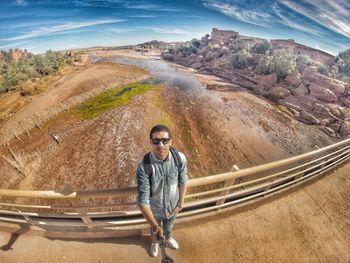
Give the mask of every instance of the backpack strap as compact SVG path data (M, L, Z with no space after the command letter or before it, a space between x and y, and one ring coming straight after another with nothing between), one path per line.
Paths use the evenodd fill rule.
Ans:
M150 157L151 152L148 152L148 153L144 155L143 162L145 173L148 175L149 179L150 192L150 196L152 197L151 182L152 182L151 180L153 172L153 169L151 164Z
M177 165L178 171L178 181L180 184L180 174L182 166L182 161L179 153L175 148L171 147L170 146L170 151L174 159L175 163L176 167Z
M151 165L150 156L151 152L148 152L148 153L144 155L143 159L144 169L146 173L147 174L151 176L153 172L152 166Z

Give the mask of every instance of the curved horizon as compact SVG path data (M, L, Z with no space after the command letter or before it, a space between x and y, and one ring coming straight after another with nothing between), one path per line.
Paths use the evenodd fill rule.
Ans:
M102 46L115 46L134 45L153 40L169 42L186 41L196 38L200 38L210 32L212 28L237 31L242 35L270 39L293 39L298 43L336 55L340 52L350 48L350 3L344 0L316 0L312 2L305 0L292 1L288 0L264 0L260 2L220 0L195 0L184 3L180 1L162 1L158 0L142 1L111 0L107 1L91 0L58 1L24 0L10 1L6 0L2 2L0 41L0 50L6 50L18 48L25 49L33 53L42 53L49 49L54 51Z

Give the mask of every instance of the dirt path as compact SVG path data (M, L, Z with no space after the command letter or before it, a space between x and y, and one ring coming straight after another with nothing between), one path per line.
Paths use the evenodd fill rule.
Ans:
M350 168L349 163L334 172L310 184L283 196L268 201L248 210L208 222L174 229L174 236L180 244L180 251L169 251L170 255L178 262L204 263L223 262L289 262L293 263L316 262L350 262L350 197L349 193L350 179L348 172ZM44 262L84 262L88 263L103 262L160 262L160 258L151 258L148 254L148 237L142 237L115 239L89 240L63 240L25 235L18 236L0 232L0 262Z

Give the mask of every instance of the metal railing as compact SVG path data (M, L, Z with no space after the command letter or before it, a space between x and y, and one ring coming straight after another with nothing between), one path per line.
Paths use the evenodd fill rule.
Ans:
M113 236L124 235L134 235L142 232L146 229L147 225L136 204L136 187L125 187L127 188L75 191L66 188L63 192L47 191L33 191L0 189L0 225L13 226L39 231L49 236L53 232L56 236L67 237L73 233L77 237L81 233L88 233L88 237L103 237L108 236L108 232L113 232ZM257 199L316 177L346 161L350 155L350 138L329 146L297 156L249 168L240 170L235 165L230 172L226 173L203 177L189 180L184 209L178 216L178 223L205 217L209 214L214 214L229 208L233 208L238 204Z

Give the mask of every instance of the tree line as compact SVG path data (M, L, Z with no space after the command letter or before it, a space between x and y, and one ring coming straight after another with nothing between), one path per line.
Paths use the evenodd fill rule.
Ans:
M25 81L30 80L34 80L51 74L56 72L64 65L73 63L73 61L78 61L79 59L78 55L73 55L69 52L66 53L56 52L49 50L44 54L36 55L29 53L25 58L21 58L17 61L11 58L10 52L5 51L1 51L2 58L0 70L0 93L6 92L12 90L16 90L18 85Z

